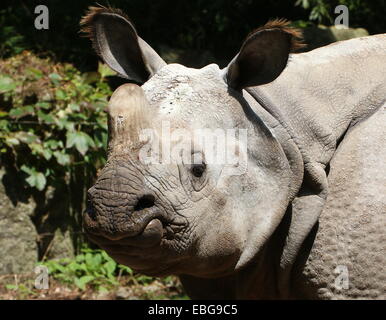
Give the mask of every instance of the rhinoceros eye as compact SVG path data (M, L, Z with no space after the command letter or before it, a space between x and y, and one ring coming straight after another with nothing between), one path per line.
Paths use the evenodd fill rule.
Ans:
M191 169L192 174L196 177L201 177L204 173L206 168L206 164L204 163L200 164L194 164Z

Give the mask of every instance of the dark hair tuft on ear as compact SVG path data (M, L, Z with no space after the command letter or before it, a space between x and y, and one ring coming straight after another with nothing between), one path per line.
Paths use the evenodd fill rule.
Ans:
M289 26L290 21L282 18L278 18L273 20L269 20L265 25L258 28L251 32L247 37L247 39L254 34L261 31L266 31L274 29L282 32L286 34L290 37L291 44L290 45L290 52L293 52L305 47L307 46L303 41L302 31L298 29Z
M86 13L82 18L80 22L81 27L80 32L84 34L81 36L83 36L91 39L93 47L97 54L100 55L100 50L97 44L95 25L94 23L99 16L105 14L116 15L128 21L135 30L134 26L126 14L121 10L116 8L106 7L98 4L98 7L92 6L89 7Z

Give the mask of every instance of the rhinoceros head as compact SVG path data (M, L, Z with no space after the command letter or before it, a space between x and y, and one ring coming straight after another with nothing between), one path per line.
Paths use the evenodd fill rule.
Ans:
M260 85L273 81L285 67L296 34L288 29L282 21L273 22L249 35L238 54L224 70L213 64L197 70L177 64L166 64L147 43L138 37L134 28L125 15L117 10L93 7L83 21L84 29L92 39L96 51L107 64L121 75L135 83L123 84L113 93L108 106L109 128L108 159L95 184L89 191L89 205L84 217L84 227L91 240L107 251L115 260L143 273L153 275L174 274L187 274L204 277L217 277L241 268L256 256L282 219L289 201L290 167L282 148L270 131L250 108L242 92L243 87Z

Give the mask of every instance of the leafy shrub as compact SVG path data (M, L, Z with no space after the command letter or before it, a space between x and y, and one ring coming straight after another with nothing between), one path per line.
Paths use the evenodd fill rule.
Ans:
M147 276L133 272L129 267L118 264L103 251L98 249L94 250L87 247L83 247L78 255L72 258L67 258L48 260L38 263L47 267L50 278L48 284L48 288L43 290L35 288L36 273L20 275L10 275L0 278L0 299L93 299L97 298L108 299L189 299L185 293L178 278L174 276L169 276L161 278L156 278Z
M349 19L350 27L363 27L367 29L372 33L381 33L385 32L385 21L380 15L384 12L385 4L385 0L363 1L365 0L297 0L294 5L302 8L309 13L308 19L311 21L315 21L319 23L323 23L328 25L333 23L334 19L337 15L334 11L338 5L346 5L349 11Z
M81 290L85 290L87 285L95 288L103 292L107 292L109 287L110 288L118 285L117 277L124 275L131 275L133 274L132 270L128 267L118 264L102 250L94 250L86 248L81 250L81 254L77 255L73 260L68 258L57 260L50 260L43 263L48 269L50 275L57 280L70 284L74 284Z
M126 266L118 264L102 250L95 250L87 248L82 248L81 253L72 259L67 258L56 260L49 260L43 263L48 269L49 275L57 281L71 286L75 285L76 288L83 292L89 289L103 293L111 293L123 285L123 286L131 289L132 296L143 299L188 299L182 288L180 283L177 278L173 276L169 276L159 279L136 273ZM22 286L7 285L7 290L25 290L19 293L30 294L32 289L28 292L28 286Z
M105 154L107 138L107 127L104 109L111 91L105 79L109 73L104 66L100 65L98 72L82 74L69 64L61 65L54 64L48 59L40 59L25 51L21 56L16 56L3 62L0 67L0 154L3 158L12 159L17 170L24 173L25 181L27 185L40 191L44 190L47 186L56 186L60 184L66 184L77 167L81 167L81 179L88 180L95 175L96 169L105 163Z

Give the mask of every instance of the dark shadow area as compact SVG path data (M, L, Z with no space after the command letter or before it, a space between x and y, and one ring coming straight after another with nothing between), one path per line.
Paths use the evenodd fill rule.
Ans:
M295 6L293 1L276 1L264 0L260 1L242 0L237 1L223 0L206 1L170 0L153 1L149 0L100 0L99 4L122 9L129 17L136 27L138 34L154 48L168 62L176 62L191 67L201 67L209 63L216 62L222 67L237 53L243 40L254 29L272 19L279 17L311 26L305 30L305 39L312 42L306 51L333 42L334 37L329 30L320 30L308 22L310 12L299 5ZM68 1L50 0L43 2L49 8L49 30L39 30L34 27L35 18L40 14L34 12L35 7L42 2L37 0L3 0L0 12L0 57L5 58L25 50L30 50L42 57L50 56L59 62L71 62L81 71L96 70L98 59L91 47L90 42L79 33L79 22L89 6L96 5L97 1ZM371 34L384 32L386 28L386 21L383 16L385 2L380 0L360 4L350 10L350 28L365 27ZM330 1L328 5L334 17L333 9L340 1ZM322 23L329 25L333 24L333 20L325 19Z
M5 192L7 196L10 200L15 207L19 202L27 203L31 194L30 190L27 189L24 182L24 173L23 173L16 169L12 155L7 153L1 155L0 162L0 170L2 167L6 173L3 175L1 183L3 184Z
M298 284L293 286L297 288L297 292L295 293L295 297L297 296L302 297L306 296L310 299L318 299L318 294L317 292L319 288L314 283L310 281L304 276L303 271L305 269L307 261L311 252L319 227L319 220L311 230L309 234L305 240L301 248L298 256L295 262L293 268L292 279L292 284ZM303 286L299 286L299 284L303 284Z
M105 1L98 1L102 5L120 8L128 15L136 27L138 34L154 48L169 60L185 64L192 67L201 66L210 60L227 61L237 52L243 40L250 31L266 22L269 18L284 17L291 20L302 19L307 19L308 14L305 10L289 1L272 2L268 0L258 1L243 0L239 1L214 1L162 0L158 1L144 0L115 0ZM35 18L39 15L34 13L34 8L42 2L35 0L4 0L1 9L0 56L5 57L15 54L24 49L31 50L41 56L50 56L61 62L72 62L81 71L95 70L97 65L97 58L92 49L89 40L81 37L79 33L79 21L90 5L95 5L96 1L73 1L69 2L56 0L44 1L49 10L49 30L37 30L34 26Z

